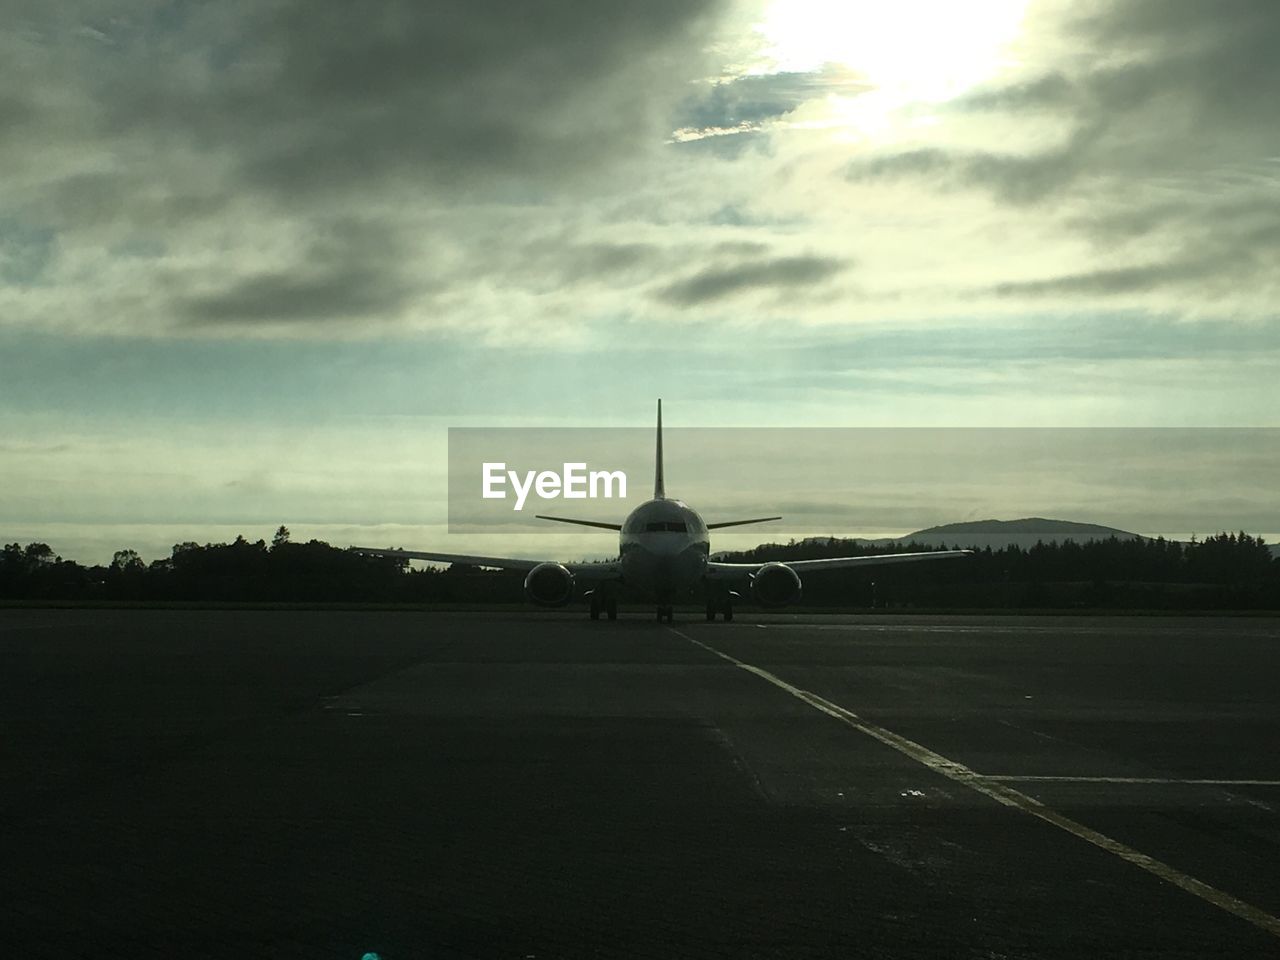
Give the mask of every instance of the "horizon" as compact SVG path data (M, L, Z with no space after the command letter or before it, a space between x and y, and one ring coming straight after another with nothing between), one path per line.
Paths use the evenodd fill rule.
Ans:
M345 537L333 538L333 533L369 535L369 528L279 523L271 525L222 525L205 529L214 536L175 535L197 528L156 524L174 536L157 536L114 545L107 533L78 555L59 547L59 541L33 537L0 538L0 542L26 545L33 542L46 543L60 558L86 566L109 566L116 551L133 549L145 563L169 558L175 545L192 541L202 546L232 543L239 535L252 544L261 541L269 544L281 524L289 529L291 542L300 544L314 539L340 549L350 546ZM816 533L773 539L762 529L758 534L713 532L712 553L737 552L806 539L873 540L891 539L905 542L911 535L924 530L876 531L844 534ZM612 559L617 556L616 535L601 531L583 536L561 535L562 548L553 558L565 561L588 561ZM510 538L499 534L460 536L455 534L445 543L457 543L470 552L491 555L501 547L507 556L536 559L547 554L539 539L531 549L521 546L527 537ZM1184 544L1222 533L1236 533L1240 530L1207 530L1176 533L1125 531L1147 539L1162 538ZM390 532L399 537L445 535L436 528L394 527ZM1245 529L1245 533L1263 539L1273 550L1280 545L1280 532L1268 533ZM434 542L426 538L384 544L390 547ZM598 540L601 549L583 549ZM414 560L414 567L431 564ZM62 537L61 542L76 542ZM1090 523L1086 521L1066 521L1073 523ZM384 546L378 541L370 546ZM1066 535L1055 539L1072 539Z

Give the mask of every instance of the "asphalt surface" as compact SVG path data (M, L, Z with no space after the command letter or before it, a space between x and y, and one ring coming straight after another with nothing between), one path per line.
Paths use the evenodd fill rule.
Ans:
M614 623L557 615L73 610L0 612L0 940L11 957L283 957L384 958L722 957L1179 958L1280 956L1280 623L1275 620L780 616L659 625L640 612Z

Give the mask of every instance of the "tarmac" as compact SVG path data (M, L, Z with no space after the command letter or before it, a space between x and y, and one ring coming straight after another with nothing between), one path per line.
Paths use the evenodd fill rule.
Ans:
M1276 619L760 616L742 610L734 624L680 618L669 628L641 610L593 623L581 612L506 614L299 611L0 610L0 939L13 957L180 957L449 958L662 957L1230 958L1280 956L1280 625Z

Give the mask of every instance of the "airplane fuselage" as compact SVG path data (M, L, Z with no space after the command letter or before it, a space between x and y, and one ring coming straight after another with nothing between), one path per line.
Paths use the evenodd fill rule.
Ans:
M667 605L694 597L701 590L707 570L709 547L708 527L697 512L678 499L655 498L636 507L624 521L620 535L621 580L628 591L661 605Z

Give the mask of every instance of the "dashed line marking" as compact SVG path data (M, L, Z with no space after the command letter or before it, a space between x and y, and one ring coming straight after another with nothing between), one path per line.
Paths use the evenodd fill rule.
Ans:
M865 720L848 710L811 692L795 686L767 671L733 657L674 628L667 627L672 633L718 657L766 681L819 711L888 746L924 766L1004 805L1028 813L1113 855L1275 936L1280 938L1280 919L1260 909L1064 815L1026 794L973 770L899 734Z

